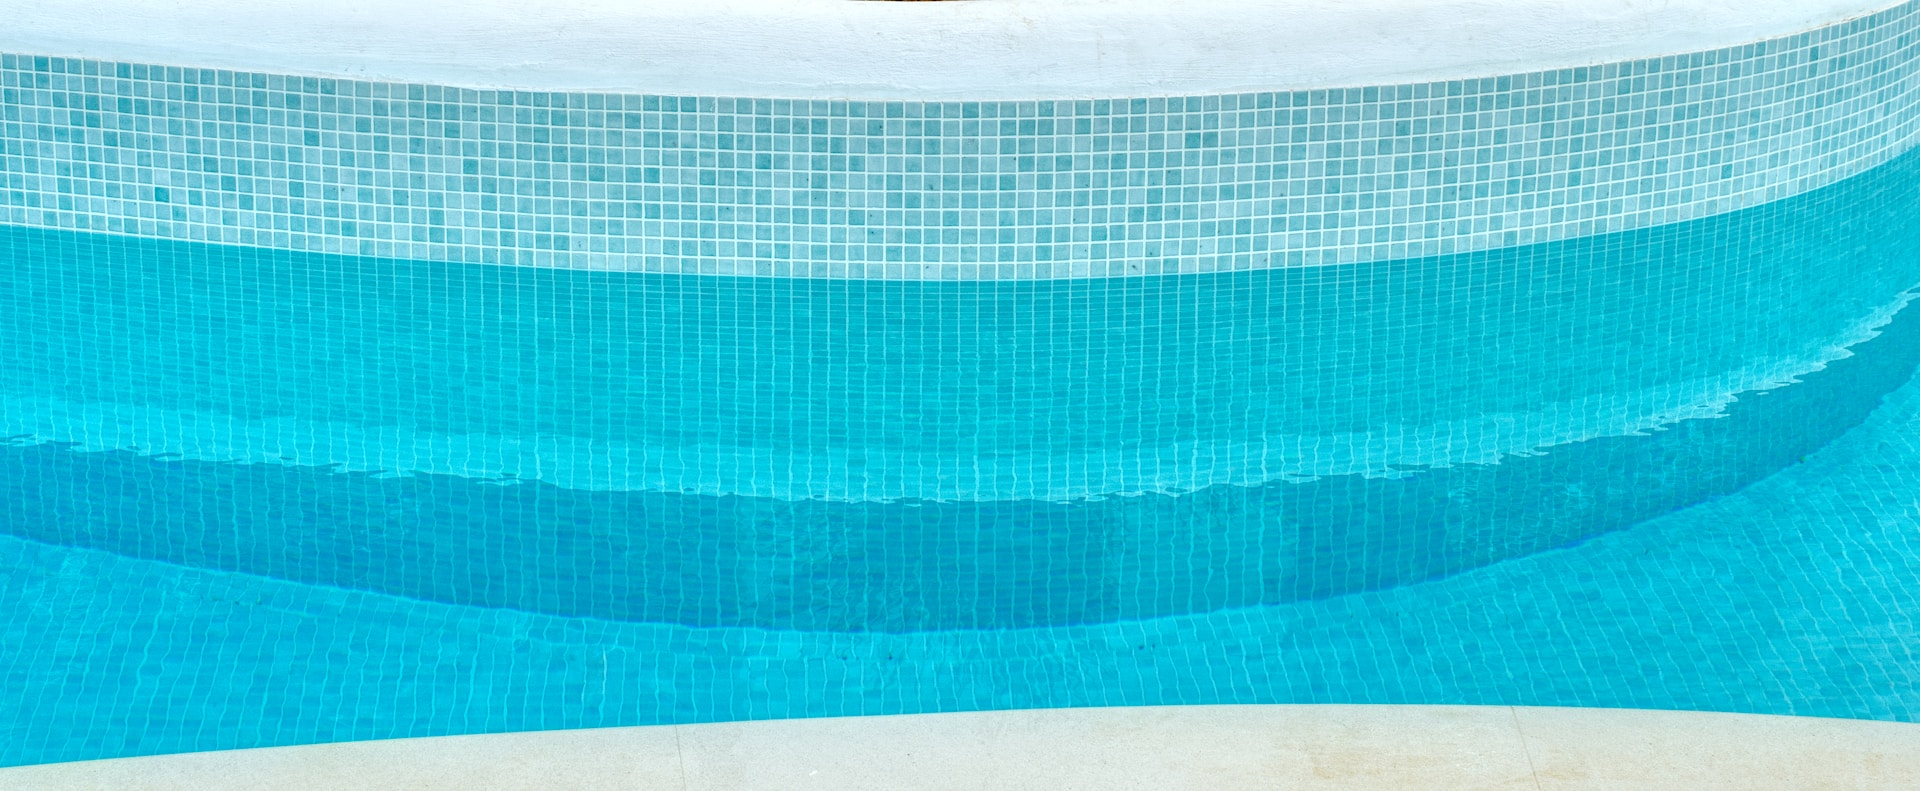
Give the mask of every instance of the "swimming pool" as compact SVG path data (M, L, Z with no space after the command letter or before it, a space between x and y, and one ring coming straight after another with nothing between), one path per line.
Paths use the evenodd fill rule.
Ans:
M20 695L0 712L0 765L363 738L711 720L1075 705L1246 702L1379 702L1626 706L1915 719L1920 317L1905 309L1920 278L1914 3L1781 38L1686 55L1437 83L1163 98L1038 101L787 100L477 89L0 54L0 259L0 678Z

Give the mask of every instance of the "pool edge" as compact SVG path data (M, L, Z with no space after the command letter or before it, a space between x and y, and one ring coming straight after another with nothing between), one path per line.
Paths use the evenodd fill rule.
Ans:
M1063 788L1164 787L1456 788L1920 788L1920 724L1751 714L1592 708L1405 705L1224 705L1023 710L716 723L400 739L138 757L0 769L0 786L60 791L87 789L234 789L273 787L282 791L355 788L472 789L1038 787Z

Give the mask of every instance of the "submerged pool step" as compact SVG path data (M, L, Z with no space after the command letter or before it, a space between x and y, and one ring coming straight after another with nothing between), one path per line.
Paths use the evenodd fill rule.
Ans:
M1014 628L1101 623L1319 598L1416 582L1575 542L1728 492L1783 468L1852 427L1912 371L1920 351L1920 314L1901 309L1920 273L1910 192L1920 167L1917 153L1832 187L1763 207L1658 229L1422 261L1229 274L1046 283L864 283L571 272L306 255L53 231L0 228L0 298L27 320L0 327L0 434L16 437L0 450L0 530L38 541L435 601L627 621L855 632ZM624 442L653 448L643 459L606 452ZM510 469L485 438L519 447ZM753 461L708 454L722 438Z

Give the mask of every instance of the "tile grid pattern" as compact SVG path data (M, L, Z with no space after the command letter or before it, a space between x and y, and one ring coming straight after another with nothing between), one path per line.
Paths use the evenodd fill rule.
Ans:
M1488 82L1405 103L1329 93L1243 98L1074 105L888 105L802 106L653 98L515 95L503 106L438 89L286 80L210 72L170 73L72 61L2 58L0 368L0 429L0 690L0 764L331 740L638 723L1024 707L1283 701L1529 703L1745 710L1911 720L1920 717L1919 590L1920 312L1900 310L1920 274L1920 150L1898 155L1911 131L1911 7L1779 42L1688 59ZM1509 244L1457 256L1176 277L1052 280L1083 242L1088 263L1186 268L1279 265ZM714 272L904 278L900 280L726 278L549 268L579 266ZM548 463L663 474L593 489ZM1283 456L1345 466L1266 480L1237 475ZM1289 244L1299 231L1299 261L1201 243ZM1270 457L1236 441L1307 437ZM385 476L410 447L427 474ZM1407 239L1361 238L1361 228L1406 228ZM608 442L660 452L619 458Z
M489 91L0 54L0 223L382 257L671 273L906 279L1015 279L1162 274L1385 260L1503 247L1664 224L1789 197L1867 169L1905 150L1915 131L1917 4L1745 47L1599 66L1430 84L1181 98L1006 102L824 101Z

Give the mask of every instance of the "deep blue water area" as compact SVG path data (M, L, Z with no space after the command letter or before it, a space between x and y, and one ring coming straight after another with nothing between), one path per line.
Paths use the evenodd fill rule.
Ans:
M198 750L413 736L656 723L1062 706L1312 702L1609 706L1920 720L1920 506L1920 381L1897 389L1866 422L1795 464L1744 489L1571 547L1524 556L1436 580L1326 599L1090 626L893 634L809 632L617 622L447 604L138 559L0 536L0 681L13 694L0 711L0 765Z

